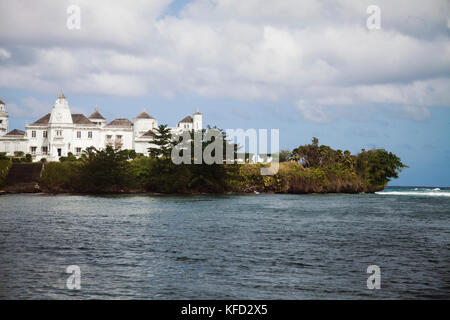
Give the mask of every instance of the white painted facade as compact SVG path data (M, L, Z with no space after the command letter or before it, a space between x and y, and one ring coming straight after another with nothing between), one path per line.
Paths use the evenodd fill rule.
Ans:
M98 149L103 149L109 145L121 149L132 149L139 153L148 155L148 149L151 145L152 138L151 131L155 130L158 125L157 121L144 110L133 119L134 123L125 118L115 119L108 123L96 108L93 114L88 118L82 114L72 114L68 102L61 92L50 113L44 116L33 123L25 126L25 132L17 129L8 132L8 115L4 104L0 99L0 151L12 156L16 152L31 153L35 162L45 158L49 161L58 161L60 156L67 156L69 152L76 156L80 156L83 150L92 146ZM202 116L197 110L192 117L188 116L178 123L176 127L170 129L174 132L184 130L202 130Z

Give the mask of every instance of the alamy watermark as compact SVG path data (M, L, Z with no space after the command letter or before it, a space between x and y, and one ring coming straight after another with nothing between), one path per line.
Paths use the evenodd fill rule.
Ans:
M71 5L67 7L66 13L69 15L66 22L66 25L69 30L77 30L81 29L81 8L77 5Z
M67 289L74 290L80 290L81 288L81 270L79 266L77 265L71 265L66 268L66 273L72 274L67 278L66 285Z
M66 12L69 15L66 22L66 25L69 30L81 30L81 9L78 5L72 4L67 7ZM366 25L369 30L377 30L381 29L381 10L379 6L375 5L369 5L366 10L366 12L369 16L366 21Z
M265 163L269 166L263 166L260 171L262 175L274 175L278 172L279 166L279 129L270 129L270 147L269 149L268 129L227 129L223 131L217 129L211 128L203 132L199 130L194 132L184 131L174 136L177 143L171 152L171 158L173 163L177 165L182 164L220 164Z
M366 21L366 25L369 30L377 30L381 29L381 10L379 6L375 5L371 5L367 7L366 12L366 13L370 15L367 19Z
M381 289L381 270L379 266L377 265L369 265L367 269L367 274L372 274L368 277L367 282L367 288L371 290L376 289Z

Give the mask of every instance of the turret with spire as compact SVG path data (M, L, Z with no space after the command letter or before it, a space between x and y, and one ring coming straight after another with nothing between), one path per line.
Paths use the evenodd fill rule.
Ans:
M157 127L157 123L155 119L150 115L147 112L145 108L133 119L134 121L134 133L136 137L140 136L147 132L148 131L156 128Z
M196 130L201 130L203 129L202 124L202 115L197 108L195 113L193 115L193 129Z
M106 120L100 113L98 109L98 107L96 104L94 112L90 115L88 119L92 122L96 124L97 126L101 126L102 127L106 125Z
M68 102L62 91L59 95L57 100L55 101L55 105L53 106L49 121L49 123L54 125L57 124L73 124L72 117Z

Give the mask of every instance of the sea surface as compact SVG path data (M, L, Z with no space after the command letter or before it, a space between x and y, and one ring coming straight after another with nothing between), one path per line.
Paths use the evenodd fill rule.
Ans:
M446 188L388 188L376 194L284 195L263 194L233 195L151 196L146 195L106 196L54 195L0 195L0 298L7 299L401 299L427 299L450 298L450 190ZM80 270L80 290L67 289L67 266L76 265ZM367 289L367 269L371 264L380 267L380 289Z

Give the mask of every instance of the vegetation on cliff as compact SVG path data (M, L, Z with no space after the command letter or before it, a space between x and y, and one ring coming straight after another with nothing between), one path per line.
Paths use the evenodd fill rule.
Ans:
M79 159L73 156L64 158L62 162L47 163L39 183L42 190L49 192L79 192L83 193L120 192L194 193L253 192L294 193L309 193L344 192L349 193L381 191L391 178L397 178L399 173L405 166L396 155L383 149L363 150L358 155L353 155L348 151L335 150L328 146L320 145L315 137L310 145L301 146L291 151L280 151L280 169L274 176L264 176L260 174L260 168L268 164L205 164L174 164L170 157L170 152L175 144L169 141L170 136L164 126L160 126L156 133L159 148L149 148L151 156L136 155L135 151L123 150L114 150L111 146L103 150L88 148ZM202 141L203 150L212 142ZM238 147L234 146L234 156L236 158Z
M5 180L11 166L11 161L9 160L1 160L0 158L0 187L1 189L4 185Z

